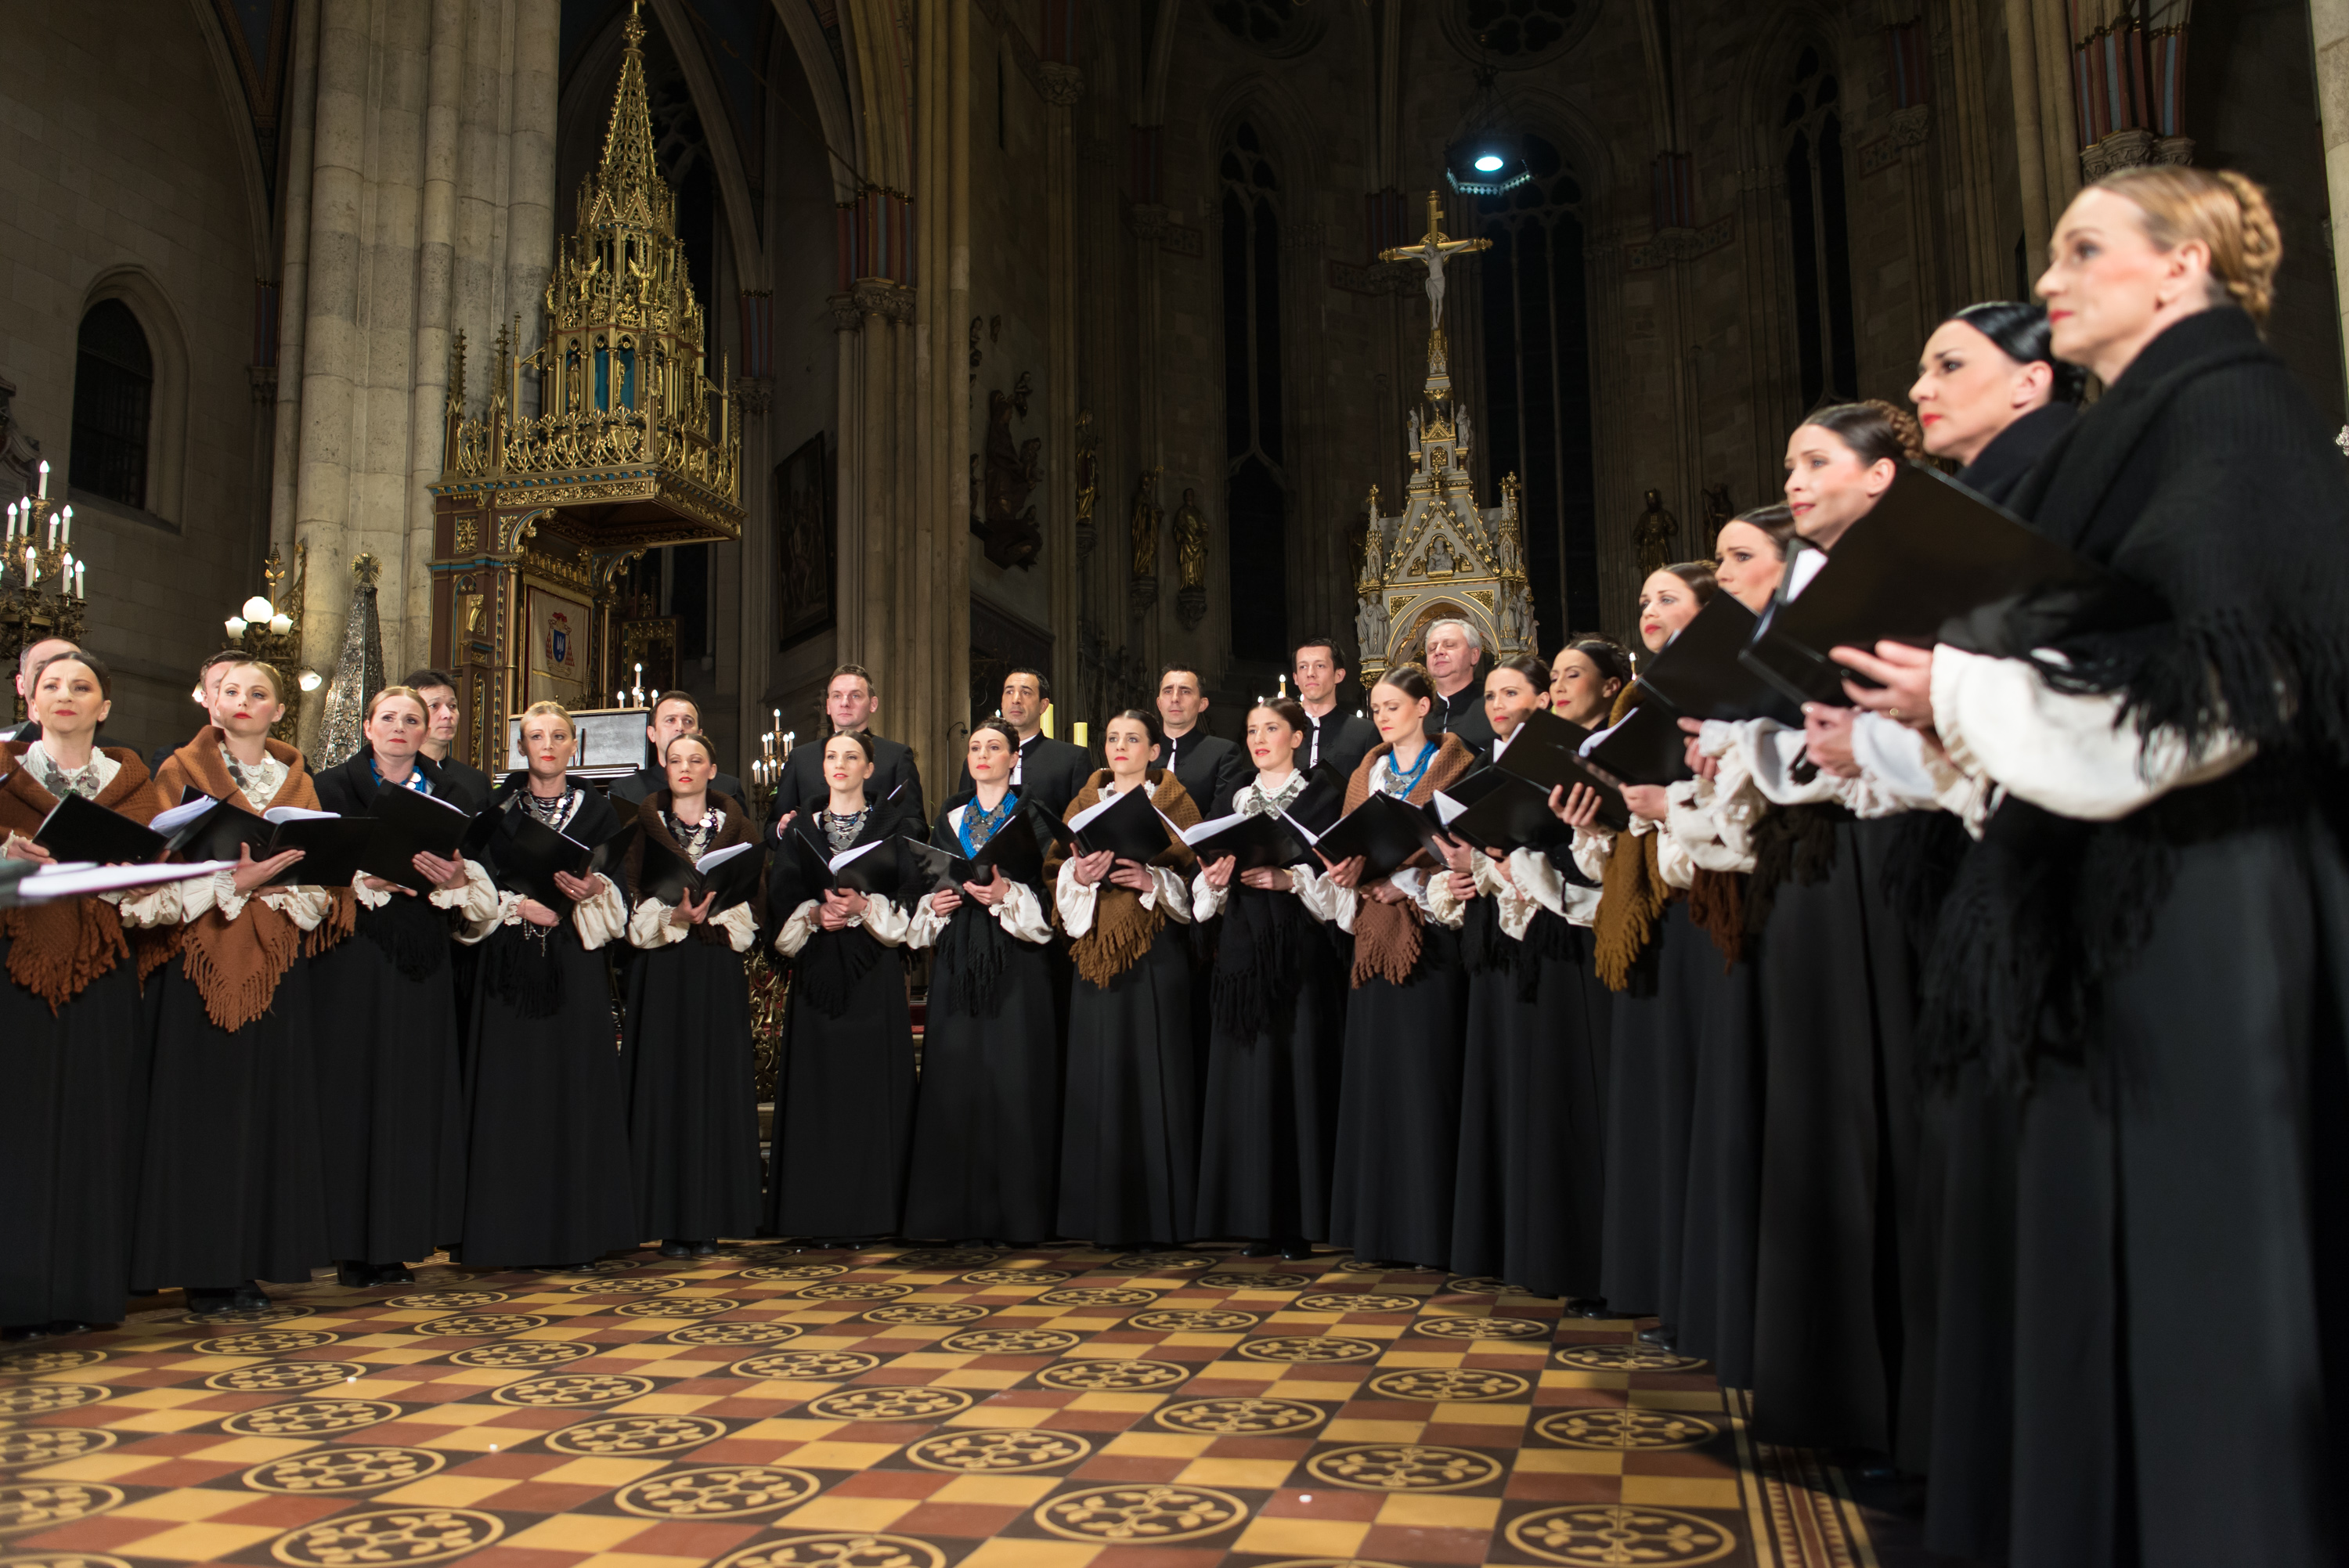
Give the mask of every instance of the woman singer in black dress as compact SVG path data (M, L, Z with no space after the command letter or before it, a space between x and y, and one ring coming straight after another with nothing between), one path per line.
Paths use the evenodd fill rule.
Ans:
M2264 192L2238 173L2164 167L2119 170L2082 191L2059 221L2039 290L2049 304L2054 351L2096 375L2107 389L2012 494L2014 510L2135 591L2133 619L2015 618L2001 657L1955 649L1833 649L1834 657L1886 686L1854 697L1884 717L1930 725L1934 748L1976 788L1966 814L1982 827L1941 915L1924 1010L1929 1061L1942 1078L1973 1063L2022 1102L2011 1290L2018 1326L2012 1421L1935 1446L1929 1542L2029 1568L2340 1562L2349 1298L2342 1290L2349 982L2349 877L2337 827L2349 748L2349 495L2329 428L2261 337L2282 244ZM1945 1473L1966 1512L1951 1519L1938 1498ZM1988 1518L1979 1502L2003 1488L2009 1517ZM1996 1267L1950 1248L1951 1266ZM2212 1303L2225 1303L2226 1331L2209 1331Z
M1237 856L1203 864L1193 884L1194 916L1210 930L1215 955L1209 989L1213 1016L1202 1111L1197 1234L1246 1238L1242 1256L1309 1259L1311 1240L1326 1237L1345 1001L1345 964L1334 933L1325 928L1336 907L1325 878L1307 867L1257 867L1236 875ZM1235 794L1232 816L1286 814L1309 831L1319 834L1337 820L1343 789L1323 769L1309 775L1296 765L1310 729L1302 706L1286 698L1258 705L1247 714L1246 741L1257 777Z
M715 748L706 736L690 733L671 738L663 748L667 787L636 804L635 831L623 860L632 910L626 936L636 954L627 972L622 1070L627 1091L630 1168L638 1233L661 1238L664 1257L710 1256L719 1238L754 1235L759 1222L761 1170L748 979L740 957L757 939L760 897L714 912L717 892L667 904L647 890L664 855L692 864L725 850L756 856L760 831L740 802L711 791L717 770Z
M624 934L627 911L617 885L605 874L557 872L554 882L571 907L562 911L502 884L495 923L461 934L481 945L470 1062L470 1131L463 1245L466 1263L561 1269L641 1242L629 1183L626 1102L603 947ZM560 704L539 701L524 710L520 727L527 768L506 778L492 799L503 817L488 850L493 863L524 818L593 849L622 831L618 817L603 795L566 776L576 745L576 725Z
M269 881L297 864L303 851L286 851L254 863L246 846L234 871L176 884L180 952L160 975L131 1279L140 1286L182 1284L191 1311L266 1306L256 1279L304 1282L329 1255L324 1198L326 1164L318 1119L317 1060L336 1044L314 1034L310 956L351 929L350 891ZM220 719L171 756L159 773L161 799L176 801L190 786L255 816L275 806L316 810L320 802L302 753L269 734L283 711L282 677L269 665L243 662L224 671L213 707Z
M1595 825L1596 794L1572 791L1560 803L1577 831L1572 856L1583 875L1601 887L1593 923L1593 963L1598 978L1611 993L1600 1294L1615 1313L1660 1315L1651 1337L1666 1341L1675 1322L1697 1048L1720 985L1722 954L1692 919L1685 892L1692 868L1683 860L1666 861L1671 846L1659 830L1668 812L1663 789L1650 786L1623 791L1632 811L1630 830L1616 833ZM1652 573L1641 587L1637 624L1649 654L1659 652L1693 619L1716 589L1711 562L1682 562ZM1609 726L1622 723L1638 706L1641 688L1629 685L1619 692L1606 717Z
M1599 889L1542 850L1463 847L1452 855L1454 892L1468 892L1461 945L1469 979L1465 1059L1450 1267L1455 1274L1496 1276L1539 1295L1564 1297L1583 1315L1599 1315L1609 995L1594 973L1588 923L1595 915ZM1499 661L1485 679L1485 713L1495 735L1493 759L1498 765L1518 728L1535 710L1550 707L1551 669L1528 655Z
M1458 1139L1466 989L1456 934L1463 914L1442 867L1428 862L1423 851L1390 876L1363 882L1361 856L1328 865L1341 926L1355 937L1346 1016L1330 1240L1363 1258L1441 1269L1449 1256ZM1434 688L1420 666L1403 664L1387 671L1370 693L1370 715L1382 739L1356 768L1343 804L1349 813L1377 791L1419 807L1471 770L1476 755L1454 733L1434 743L1424 733Z
M1047 867L1076 970L1071 996L1058 1223L1060 1233L1116 1247L1174 1244L1195 1235L1200 1092L1191 1008L1189 850L1170 833L1168 845L1146 864L1102 851L1081 855L1059 847ZM1067 810L1068 821L1105 800L1139 789L1177 832L1197 824L1198 810L1171 770L1154 768L1163 736L1156 715L1129 709L1110 717L1102 730L1107 769L1096 770Z
M910 1237L1026 1245L1054 1235L1061 1112L1061 1071L1049 950L1051 930L1040 882L1013 881L998 865L988 880L939 890L915 907L909 946L933 948L920 1102L916 1111L903 1230ZM966 752L976 797L942 813L929 841L934 847L968 860L1027 810L1009 782L1019 749L1017 730L1006 720L989 717L974 726ZM1040 847L1050 830L1030 826Z
M769 908L781 923L774 945L794 966L779 1075L772 1156L763 1229L818 1244L861 1243L894 1235L900 1228L916 1096L915 1064L902 946L909 932L909 915L886 895L830 890L812 869L855 850L888 856L901 823L900 810L888 800L872 802L866 792L874 767L872 738L862 731L832 735L823 744L822 764L830 796L825 808L792 818L770 882Z
M314 961L312 998L318 1037L334 1042L318 1068L328 1236L341 1284L357 1287L413 1281L406 1264L461 1238L468 1124L451 953L461 924L486 925L499 904L488 871L459 855L444 859L419 851L413 863L431 890L421 895L398 882L363 874L354 881L357 940L343 942ZM368 700L358 753L316 779L321 808L343 816L370 816L377 792L387 786L412 789L470 815L487 804L419 750L430 721L422 696L407 686L388 686Z
M125 927L151 923L175 903L169 886L152 893L66 899L18 905L0 915L0 961L8 979L0 988L0 1074L13 1109L0 1155L0 1331L14 1338L119 1321L126 1304L141 1119L146 1108L147 1031L140 996L140 960L155 944L126 938ZM98 660L60 645L30 676L28 705L40 737L0 745L0 856L40 863L57 858L31 838L65 795L75 794L143 825L161 806L143 761L131 749L97 747L98 727L110 710L110 672Z

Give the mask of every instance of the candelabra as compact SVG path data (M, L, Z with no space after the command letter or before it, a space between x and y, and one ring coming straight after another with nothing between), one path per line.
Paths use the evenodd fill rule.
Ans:
M641 709L647 707L647 694L642 684L643 664L636 663L633 667L634 686L616 691L616 708L623 710L631 709Z
M300 625L306 584L306 545L296 545L297 577L290 590L285 585L288 573L274 545L264 565L264 593L254 595L222 622L231 645L282 671L291 672L301 694L315 691L322 685L322 678L313 668L296 665L300 652ZM280 694L286 711L272 727L273 737L298 747L300 700L290 694ZM282 595L274 603L270 595Z
M13 663L26 648L51 637L77 642L82 637L87 600L87 565L71 552L73 508L57 506L47 498L49 464L44 460L38 467L38 493L6 507L5 557L0 557L0 658ZM14 717L26 717L20 701Z
M781 709L771 709L771 728L761 735L761 755L751 762L752 777L750 786L754 796L752 808L762 820L768 814L777 790L784 764L795 742L795 731L784 731L781 725Z

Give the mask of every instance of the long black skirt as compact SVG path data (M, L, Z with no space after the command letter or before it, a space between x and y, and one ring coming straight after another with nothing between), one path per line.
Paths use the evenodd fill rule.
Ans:
M1441 1267L1449 1260L1458 1150L1467 984L1461 964L1458 933L1431 923L1422 927L1423 947L1418 967L1401 986L1376 976L1349 991L1336 1153L1333 1165L1330 1241L1366 1259Z
M1923 1430L1922 1389L1902 1386L1910 1333L1929 1314L1931 1271L1913 1230L1922 1131L1913 1057L1914 962L1910 938L1882 892L1881 849L1898 823L1836 821L1834 865L1818 882L1780 884L1764 930L1760 965L1766 1062L1754 1336L1756 1431L1770 1442L1892 1453L1905 1426Z
M1673 1326L1675 1349L1713 1362L1716 1378L1725 1387L1751 1387L1756 1257L1760 1241L1760 1199L1764 1098L1763 1007L1754 940L1733 966L1727 965L1708 938L1711 971L1719 980L1707 990L1692 1089L1689 1153Z
M470 1069L469 1159L462 1251L467 1264L513 1264L580 1262L640 1243L628 1174L626 1111L605 956L583 949L568 919L542 939L533 926L500 925L484 943L477 983Z
M765 1200L763 1229L774 1234L824 1239L884 1237L899 1233L903 1212L916 1087L904 960L895 949L884 949L854 985L841 1016L832 1016L808 1000L805 984L795 978L787 1011L778 1087L771 1177ZM803 973L817 944L873 940L854 928L836 933L816 932L799 957Z
M965 965L958 944L946 944L933 955L922 1064L922 1089L915 1122L902 1232L915 1238L1031 1243L1055 1235L1062 1114L1062 1068L1050 947L1006 937L990 1016L974 1013L962 993ZM993 915L967 910L954 917L993 921Z
M1102 988L1078 975L1071 988L1057 1223L1061 1235L1100 1242L1184 1243L1196 1234L1194 1215L1198 1183L1199 1107L1188 927L1171 922L1160 930L1143 958Z
M133 1288L225 1288L251 1279L304 1283L331 1256L324 1201L325 1170L316 1063L334 1045L314 1029L312 961L296 957L280 979L267 1013L233 1033L213 1024L181 957L150 978L157 1020L146 1115L131 1275Z
M1651 941L1633 969L1629 989L1614 997L1607 1116L1601 1292L1611 1307L1623 1314L1658 1315L1666 1326L1677 1326L1699 1041L1714 1012L1722 977L1720 953L1709 936L1689 920L1685 898L1674 897L1660 918Z
M693 935L662 948L635 952L626 981L627 1003L621 1068L626 1092L630 1173L637 1233L644 1238L709 1239L755 1235L760 1219L761 1178L758 1116L748 983L741 954Z
M133 958L125 958L52 1014L47 1003L0 977L0 1080L12 1106L8 1130L0 1140L0 1326L25 1326L54 1322L111 1323L122 1318L130 1264L134 1204L147 1101L148 1040ZM11 939L0 934L0 976L5 976Z
M1330 1173L1335 1150L1347 979L1343 953L1319 927L1299 934L1302 941L1298 983L1253 1037L1245 1039L1211 1024L1202 1103L1196 1235L1252 1239L1325 1239L1329 1233Z
M1992 1283L2002 1263L2013 1269L2012 1426L1944 1421L1973 1440L1936 1446L1929 1544L2007 1558L2015 1568L2172 1568L2211 1563L2327 1564L2344 1561L2344 1377L2349 1357L2349 868L2329 830L2314 822L2241 832L2174 851L2174 880L2132 965L2100 988L2091 1068L2044 1065L2020 1114L2013 1177L2012 1249L1987 1248ZM1952 1277L1940 1327L1944 1387L1956 1367L1995 1367L1999 1350L1967 1345L1972 1326L1954 1310L1988 1282ZM1961 1526L1995 1522L1982 1501L2000 1489L2012 1498L2006 1538L1986 1541ZM1969 1196L1954 1174L1970 1160L1959 1121L1950 1190L1953 1220ZM1951 1223L1944 1256L1953 1269L1984 1261L1959 1245L1966 1228ZM1999 1233L1996 1212L1977 1218L1974 1240ZM1996 1181L1982 1183L1991 1204L2006 1197Z
M1528 933L1539 947L1494 933L1506 964L1471 975L1450 1267L1455 1274L1495 1275L1541 1296L1598 1297L1601 1293L1607 1094L1611 1029L1609 994L1593 972L1591 933L1544 912Z
M420 1260L460 1237L463 1221L467 1129L459 1023L449 950L453 944L447 918L435 909L398 896L382 911L360 909L357 932L312 962L313 1026L321 1044L317 1068L328 1247L334 1259L381 1263Z

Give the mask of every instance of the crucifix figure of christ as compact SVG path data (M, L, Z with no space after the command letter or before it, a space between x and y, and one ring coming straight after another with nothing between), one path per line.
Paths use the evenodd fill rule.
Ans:
M1381 253L1382 260L1392 262L1413 260L1423 262L1428 268L1426 289L1431 306L1431 330L1440 333L1445 290L1444 263L1451 256L1489 249L1490 241L1482 237L1456 240L1446 237L1442 229L1438 193L1431 190L1427 197L1428 232L1415 245L1389 248Z

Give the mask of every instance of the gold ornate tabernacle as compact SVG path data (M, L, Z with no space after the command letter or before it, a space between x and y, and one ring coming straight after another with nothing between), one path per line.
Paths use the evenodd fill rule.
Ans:
M1432 326L1423 401L1410 415L1409 438L1413 468L1401 513L1381 517L1376 486L1367 498L1368 526L1357 584L1361 678L1367 686L1392 665L1423 659L1426 630L1438 620L1459 619L1479 628L1488 670L1496 659L1535 649L1535 614L1526 575L1518 512L1519 484L1514 473L1500 481L1501 505L1480 510L1475 499L1471 418L1453 397L1443 318L1445 261L1486 247L1485 239L1451 240L1442 231L1437 196L1429 192L1427 233L1419 243L1381 253L1386 261L1418 261L1428 266Z
M582 183L576 232L563 243L546 289L542 346L524 356L519 328L500 331L487 404L477 417L467 410L463 334L452 342L442 474L428 487L435 505L434 646L456 678L465 708L459 753L490 769L505 758L504 717L542 697L594 708L619 684L611 622L613 576L648 547L741 538L741 435L722 363L717 379L707 376L704 312L689 284L673 192L657 164L641 46L645 26L632 5L620 75L599 164ZM534 377L539 414L523 414L524 370Z

